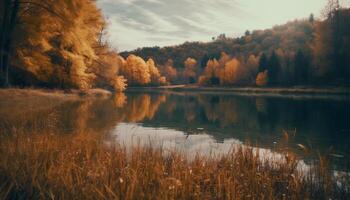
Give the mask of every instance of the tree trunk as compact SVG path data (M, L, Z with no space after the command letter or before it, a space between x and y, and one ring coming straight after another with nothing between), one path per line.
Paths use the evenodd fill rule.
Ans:
M10 14L7 29L8 27L8 31L5 32L5 41L3 49L3 67L5 70L5 86L9 86L9 68L11 60L11 55L13 50L12 47L13 32L15 27L18 13L19 9L20 0L14 0L12 6L10 5ZM11 4L11 0L6 0L8 1L6 2L10 1L10 4Z
M8 30L10 12L11 8L11 0L4 0L3 5L4 11L2 19L1 29L0 38L0 83L2 79L5 79L5 75L4 73L5 69L4 58L6 53L5 50L5 43L7 35Z

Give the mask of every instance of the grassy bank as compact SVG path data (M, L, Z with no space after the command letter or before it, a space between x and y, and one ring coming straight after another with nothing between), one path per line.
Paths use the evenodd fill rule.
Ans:
M111 92L108 91L103 89L96 89L82 90L70 89L66 90L58 89L26 88L23 89L19 88L8 88L6 89L0 88L0 92L1 100L5 100L9 98L17 100L23 98L33 98L42 97L46 99L60 99L58 98L70 99L78 97L93 97L110 96Z
M333 179L327 164L327 160L322 157L315 168L307 172L297 170L298 159L293 153L286 152L284 161L265 161L250 148L237 147L234 152L218 157L197 157L193 160L188 160L186 156L176 152L153 148L141 148L135 147L130 154L122 147L116 144L105 144L103 135L91 133L78 133L70 135L32 133L32 134L14 132L9 136L1 136L0 143L0 199L330 199L345 199L350 196L349 177L345 177L341 182L337 182Z
M344 173L342 179L335 180L326 157L320 156L311 170L301 171L298 167L299 159L297 155L286 150L280 150L285 155L282 160L265 160L266 156L256 154L253 148L245 146L238 146L230 153L217 157L205 157L197 156L194 160L183 154L165 149L142 147L134 147L131 152L117 143L110 143L112 139L102 133L86 128L85 123L92 123L84 118L93 114L87 111L91 101L78 106L74 113L61 113L62 116L71 115L75 117L59 118L56 111L59 104L80 101L82 96L91 97L78 91L65 91L29 90L0 90L0 199L331 199L346 199L350 194L350 176ZM70 119L80 132L68 134L59 130L57 123L65 119Z

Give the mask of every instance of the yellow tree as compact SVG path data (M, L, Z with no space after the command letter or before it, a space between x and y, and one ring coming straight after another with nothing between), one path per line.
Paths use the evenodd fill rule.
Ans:
M166 79L167 82L168 80L170 84L174 83L177 80L178 76L178 74L176 68L173 67L173 62L170 58L165 65L162 69L163 69L163 73Z
M210 77L211 78L218 78L220 73L220 68L219 70L220 65L218 61L215 59L211 60L209 60L206 67L204 71L204 74Z
M158 85L162 85L166 84L166 79L163 75L162 77L158 68L157 68L155 63L153 59L151 57L146 63L149 69L149 71L151 79L151 84Z
M36 0L20 1L11 1L7 0L7 2L19 2L17 18L18 23L15 23L11 37L12 41L12 58L10 64L14 75L12 80L31 84L38 83L49 86L54 87L87 89L99 84L97 79L101 78L111 86L124 85L119 90L125 86L121 77L117 75L118 68L114 62L118 55L108 47L99 43L100 37L100 33L106 24L100 10L96 7L96 2L92 0L59 0L55 1L51 0L45 1ZM1 34L3 35L3 31L1 28Z
M239 61L235 58L233 58L225 64L225 66L223 70L221 70L220 77L220 83L223 85L231 85L236 84L245 79L246 76L245 75L246 72L244 68Z
M139 57L132 54L128 56L126 60L125 65L123 65L120 71L120 74L124 76L127 79L128 85L141 86L147 85L151 82L151 78L149 68L145 61L140 57Z
M183 73L185 79L188 80L189 83L194 83L197 75L196 70L197 72L197 62L194 58L190 58L190 57L186 59L184 63L185 67L185 69Z
M258 72L259 61L258 57L254 56L256 55L253 55L253 54L249 56L246 62L245 67L248 73L248 77L247 78L251 80L254 80L256 75Z
M94 46L98 37L99 31L104 22L103 18L94 1L86 0L82 0L72 1L68 0L48 1L43 2L32 0L21 3L21 6L27 9L22 9L19 14L21 16L19 25L16 28L14 36L15 56L11 64L31 74L39 81L49 85L63 87L73 87L83 89L91 88L95 79L95 75L88 71L97 57Z
M256 85L259 86L266 86L268 83L268 71L266 70L263 72L258 73L257 77L256 78Z
M215 59L208 61L206 67L205 67L203 75L199 77L199 81L198 81L200 85L207 85L218 84L219 82L220 70L220 66L219 62Z
M124 59L120 56L114 51L110 49L107 45L99 45L97 52L98 59L96 60L94 65L92 69L92 71L96 76L95 86L99 87L115 89L113 90L117 91L121 91L125 90L126 86L126 79L123 78L123 76L119 76L119 70L125 63Z

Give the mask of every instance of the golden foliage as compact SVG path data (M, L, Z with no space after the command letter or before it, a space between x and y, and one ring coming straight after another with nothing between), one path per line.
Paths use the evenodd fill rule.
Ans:
M100 9L97 8L95 1L87 0L80 0L72 1L68 0L46 1L40 1L30 0L23 3L20 7L18 20L22 22L16 25L13 37L14 43L14 57L11 64L16 67L30 74L39 81L49 86L54 87L88 89L97 86L103 86L114 87L115 90L121 91L126 86L120 82L121 78L118 75L119 64L117 61L118 55L105 44L101 42L101 31L105 28L106 24Z
M151 78L151 82L153 83L157 83L159 80L160 76L161 76L159 71L157 67L156 68L155 63L153 59L151 58L149 59L148 59L146 63L149 69L150 76Z
M246 62L245 67L246 67L248 72L249 72L249 76L251 76L254 80L256 73L257 75L258 70L259 60L259 58L252 54L252 55L249 56Z
M123 77L125 76L116 76L111 80L111 84L116 92L121 92L125 90L127 86L127 82L126 84L127 80Z
M240 62L235 58L232 59L226 63L224 69L221 71L220 76L220 84L225 85L232 85L238 83L245 78L245 74L244 73L246 72Z
M162 76L153 59L150 58L146 63L141 57L139 57L132 54L127 57L126 61L125 62L122 58L119 63L121 64L120 70L120 74L124 76L126 79L129 85L138 86L144 86L152 84L153 85L163 85L167 83L167 81L166 77Z
M210 78L208 76L202 75L200 76L199 76L198 80L198 84L204 86L205 85L209 85L210 83Z
M220 68L224 68L225 64L231 60L231 58L227 53L223 52L221 52L221 55L219 61Z
M166 77L162 76L161 75L159 70L156 66L154 60L150 58L146 63L149 69L149 71L151 79L151 84L156 85L165 85L167 81L166 82Z
M170 59L169 59L163 68L163 73L167 81L171 82L169 83L173 83L177 80L178 74L176 68L173 67L173 61Z
M167 80L165 76L161 76L160 78L159 76L158 83L161 85L166 85L167 84Z
M127 101L127 96L123 93L119 92L115 94L113 100L115 107L119 108L123 108L126 105Z
M241 84L251 79L253 69L257 71L257 65L258 59L254 56L250 56L246 64L242 63L236 58L232 58L224 52L222 52L221 57L218 62L216 59L214 59L208 61L203 73L199 78L198 83L201 85L214 85L212 84L230 85Z
M219 79L220 75L220 71L221 71L219 62L215 59L208 61L206 67L205 67L203 75L199 77L198 82L201 85L209 85L213 84L212 81L214 79Z
M212 77L216 77L218 78L220 74L220 66L219 62L215 59L213 60L209 60L207 63L207 65L204 71L204 74L207 76Z
M134 55L129 55L126 60L125 65L123 65L120 72L127 80L129 85L140 85L140 86L149 84L151 81L151 77L148 65L146 63L142 58Z
M268 82L268 71L266 70L263 72L261 72L257 75L256 80L256 85L259 86L266 86Z
M13 64L20 68L33 74L37 79L48 84L64 87L73 87L83 89L91 88L95 79L95 74L87 71L92 65L94 60L98 58L95 51L94 46L97 40L100 28L105 24L100 11L93 1L77 1L59 0L59 2L46 2L47 6L61 17L58 17L44 9L37 9L34 4L27 4L29 12L23 12L23 22L16 27L16 33L14 39L16 50L15 56ZM35 3L40 4L40 2Z
M119 69L123 66L125 62L123 58L113 51L111 51L108 47L104 46L101 46L97 52L99 56L98 60L95 63L92 69L92 72L97 75L96 82L96 86L105 87L109 87L113 89L115 91L120 92L125 90L127 85L126 80L123 76L119 76Z
M185 69L183 73L184 77L187 79L195 79L195 78L197 75L196 70L197 72L197 62L194 58L190 58L190 57L186 59L184 63L185 67Z
M134 122L138 122L147 119L152 119L157 111L158 111L160 105L166 101L166 97L161 95L156 97L157 98L152 98L152 96L148 94L143 94L145 95L139 95L133 98L130 98L125 105L123 110L121 110L119 114L122 115L122 118L128 120L126 121Z

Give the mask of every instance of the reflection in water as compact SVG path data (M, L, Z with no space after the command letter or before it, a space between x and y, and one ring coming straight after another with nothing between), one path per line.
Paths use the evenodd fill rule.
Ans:
M116 136L116 140L121 144L126 147L127 152L130 153L134 147L149 147L162 148L165 153L174 151L179 152L187 156L188 159L193 160L197 155L202 156L217 158L224 154L237 150L240 148L244 148L248 147L238 140L232 138L226 139L223 142L219 143L210 135L204 133L192 135L187 135L184 132L172 129L144 127L133 123L120 123L113 132L112 135ZM267 160L270 162L284 162L285 157L280 153L275 152L269 149L261 148L253 148L252 150L258 154L261 161ZM297 168L300 171L306 172L311 168L303 160L299 160Z
M80 132L89 132L87 131L101 132L109 130L116 126L118 122L126 121L133 122L139 122L146 119L152 119L157 111L160 104L166 101L166 96L162 95L152 96L147 94L131 96L128 98L125 94L121 93L115 95L111 98L84 98L75 100L56 103L50 102L46 102L33 109L33 105L37 101L27 102L26 106L22 106L16 109L16 104L11 106L11 111L7 106L0 105L0 125L2 133L10 132L16 129L23 129L27 132L33 132L39 130L42 132L54 132L66 134Z
M123 108L118 109L117 114L122 121L133 122L138 122L142 121L146 119L153 119L153 118L157 111L161 103L166 102L166 96L162 95L152 96L147 94L143 94L141 95L130 95L127 102L124 106Z
M254 97L223 94L199 93L175 93L165 92L155 93L130 92L125 94L116 94L111 98L85 98L58 103L53 101L33 100L22 104L17 102L12 106L7 103L0 101L0 122L1 132L11 132L15 129L23 129L28 132L37 130L67 134L88 131L117 134L121 138L127 138L134 130L122 128L130 124L138 123L138 127L142 127L145 135L153 131L158 136L165 137L170 133L177 136L168 144L185 147L194 151L199 146L203 146L203 151L207 151L209 146L219 145L221 150L225 150L228 141L233 142L248 141L264 148L274 149L280 140L284 130L296 130L295 136L288 143L289 147L300 153L297 144L302 144L310 148L317 149L324 151L332 147L332 154L344 156L335 159L335 163L342 159L347 160L350 154L350 150L347 146L350 140L350 123L348 123L348 116L350 112L350 102L346 100L300 98L296 99L288 98L278 98L258 96Z
M267 104L265 99L260 97L258 97L258 99L257 97L255 101L256 105L256 110L261 113L265 113L267 112L266 105Z
M331 147L333 154L344 156L341 158L333 158L334 162L340 162L347 159L350 153L350 149L347 146L350 139L350 125L347 121L347 116L350 111L350 102L346 100L335 100L304 98L293 99L291 98L255 97L228 95L185 93L178 94L167 94L167 101L163 102L159 107L153 118L145 118L137 122L142 123L142 126L156 129L160 127L169 129L181 131L190 136L194 134L201 134L205 133L212 136L217 141L222 142L232 138L242 141L247 141L265 148L273 148L277 146L281 146L280 142L285 130L291 134L288 142L284 142L292 149L300 154L303 154L298 144L302 144L316 151L327 152ZM139 95L138 93L128 93L129 100ZM161 94L153 93L149 93L153 97ZM125 120L122 122L129 122Z
M119 108L123 108L127 102L127 96L123 93L118 93L114 95L113 100L114 98L114 103L115 107Z

